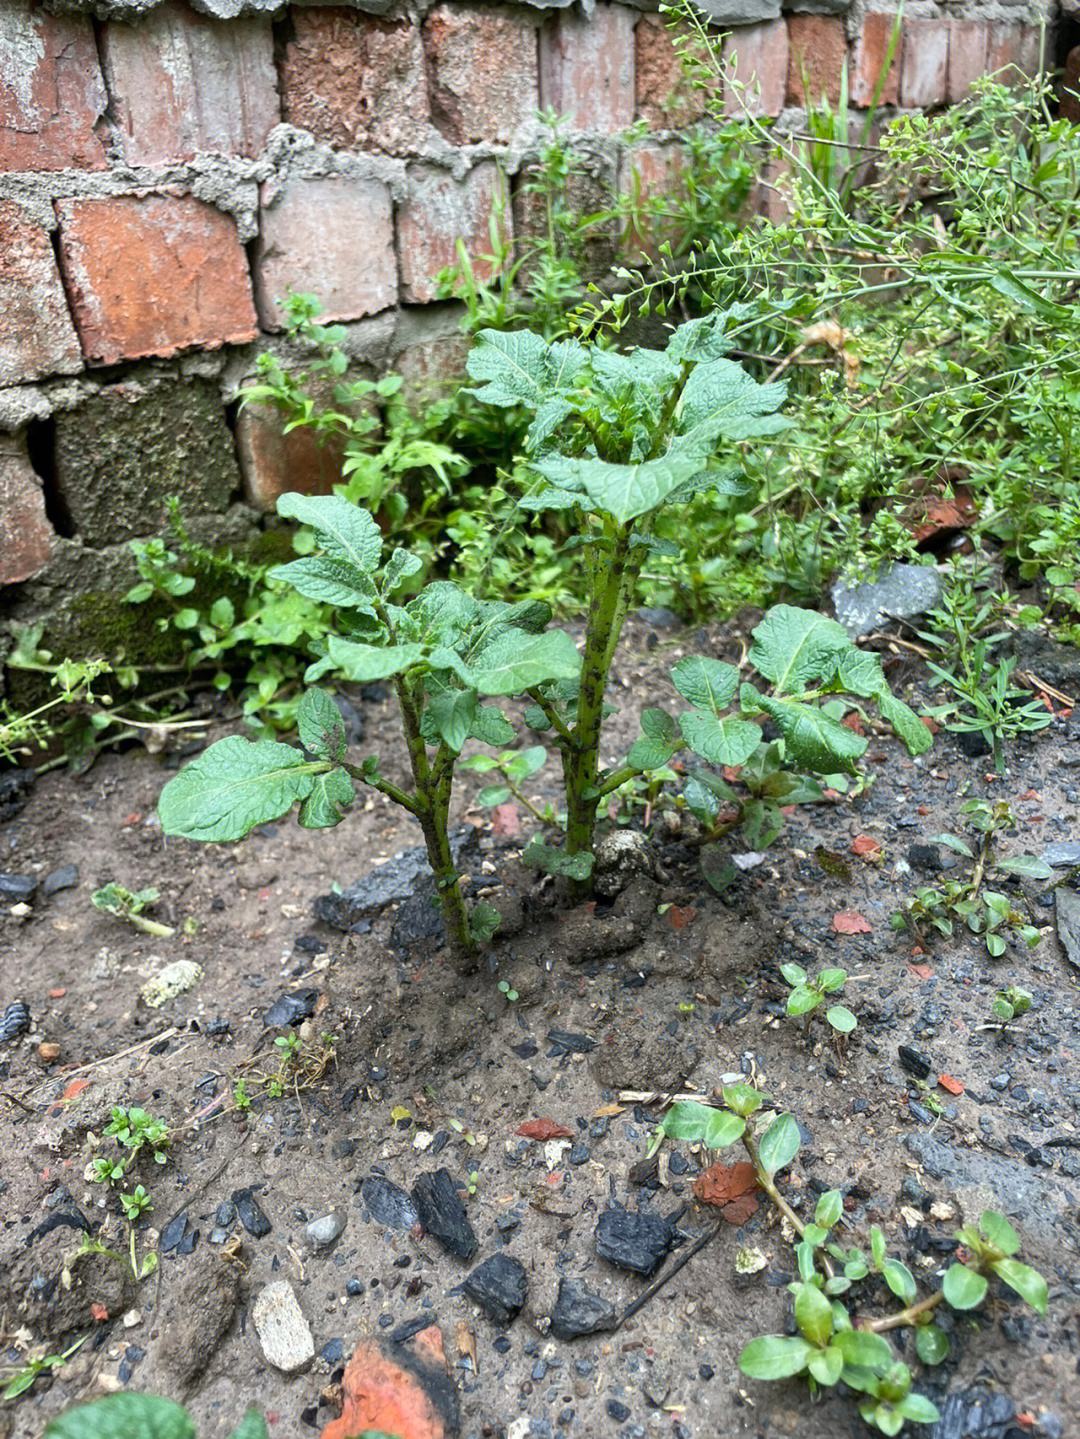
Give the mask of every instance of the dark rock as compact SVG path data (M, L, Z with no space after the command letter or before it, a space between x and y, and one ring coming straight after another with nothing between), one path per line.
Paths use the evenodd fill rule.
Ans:
M918 1079L926 1079L930 1074L932 1067L932 1061L925 1053L903 1043L897 1048L902 1067Z
M264 1014L263 1022L265 1027L277 1027L296 1026L314 1013L319 991L313 988L303 988L283 994L276 1000Z
M444 936L444 927L434 878L430 875L419 878L412 894L400 904L391 930L390 941L393 947L402 951L408 951L415 945L426 943L434 945L441 944Z
M255 1198L251 1188L245 1188L234 1191L231 1196L231 1201L235 1207L237 1216L244 1229L255 1238L264 1237L272 1231L272 1224Z
M1043 852L1041 858L1052 867L1068 868L1080 864L1080 842L1055 842L1048 845Z
M29 1029L31 1022L30 1011L26 1003L19 999L7 1005L0 1017L0 1043L8 1042Z
M162 1253L168 1253L177 1249L180 1245L188 1225L188 1213L183 1212L168 1223L160 1233L159 1248Z
M38 882L33 876L0 872L0 901L15 903L28 902L32 900L38 888Z
M970 1389L948 1395L939 1406L940 1418L930 1431L931 1439L1007 1439L1017 1412L1015 1402L1005 1394Z
M1072 890L1061 888L1055 892L1055 915L1057 934L1068 961L1074 967L1080 969L1080 895Z
M583 1033L567 1031L553 1028L547 1032L547 1039L553 1045L553 1049L547 1057L558 1057L571 1053L587 1053L596 1047L597 1041L593 1038Z
M569 1164L576 1167L588 1162L591 1156L591 1152L588 1145L580 1142L573 1145L567 1157Z
M629 1419L631 1415L631 1411L629 1407L620 1401L613 1399L607 1402L606 1409L607 1415L618 1423L622 1423Z
M596 1250L600 1257L617 1266L649 1277L655 1273L672 1246L676 1236L673 1224L661 1216L626 1210L620 1206L613 1206L602 1213L596 1227L595 1236Z
M528 1283L525 1269L519 1260L505 1253L496 1253L479 1266L464 1280L463 1290L496 1325L508 1326L524 1306L527 1297Z
M907 860L912 869L918 872L928 874L938 873L953 868L960 862L958 856L933 843L916 843L908 847Z
M406 1191L385 1178L373 1175L364 1179L361 1186L361 1195L365 1206L376 1223L392 1229L408 1231L420 1222L419 1212L412 1199Z
M984 1195L988 1192L994 1195L994 1207L1016 1222L1025 1235L1055 1248L1076 1242L1067 1215L1068 1200L1063 1186L1048 1185L1045 1176L1016 1159L1005 1155L991 1154L946 1143L937 1134L916 1130L905 1136L904 1145L931 1178L945 1182L953 1193L971 1208L984 1207Z
M404 851L385 863L377 866L355 884L346 889L316 898L313 910L319 919L337 929L348 931L359 921L374 917L391 904L405 902L413 896L421 878L432 878L424 847L416 846ZM451 847L455 863L459 863L468 841L477 844L477 835L470 825L456 829L451 836Z
M967 758L978 758L988 755L992 752L992 746L979 731L965 731L956 733L952 735L957 747Z
M478 1242L455 1184L448 1170L440 1169L432 1173L420 1175L413 1187L412 1194L423 1229L434 1238L451 1254L463 1260L470 1260L476 1253Z
M1008 645L1018 662L1017 667L1021 671L1030 670L1052 685L1073 694L1080 681L1080 651L1075 646L1059 642L1037 630L1020 630L1011 635Z
M0 823L13 819L26 805L36 777L35 772L27 767L0 771Z
M559 1283L556 1302L550 1321L550 1333L557 1338L568 1340L584 1335L614 1330L617 1318L615 1307L605 1299L590 1292L579 1281L563 1278Z
M79 867L75 864L69 864L57 868L49 873L42 883L42 891L45 897L50 897L56 893L77 887L79 880Z

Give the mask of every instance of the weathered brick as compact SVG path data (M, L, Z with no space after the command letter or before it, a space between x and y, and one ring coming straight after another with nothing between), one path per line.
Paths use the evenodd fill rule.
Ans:
M293 11L293 36L286 47L281 74L285 120L335 146L346 149L375 148L397 155L408 155L420 149L431 132L426 75L420 29L409 20L388 21L340 8L321 7Z
M748 113L755 116L774 116L780 113L785 102L789 61L789 42L787 25L782 19L738 29L725 43L724 55L727 69L736 84L725 83L725 108L728 114L736 117Z
M481 257L489 248L490 219L497 202L503 201L503 230L509 234L510 214L504 178L494 160L474 166L462 181L446 171L429 166L411 166L408 173L408 191L397 217L398 251L404 300L423 303L437 298L436 274L457 261L456 242L460 237L469 252L479 279L488 278L492 269Z
M866 107L873 102L876 90L885 67L896 18L894 13L873 12L865 15L854 46L851 85L852 102L857 106ZM882 105L896 105L899 101L901 45L897 44L883 85L878 103Z
M572 129L597 133L610 133L627 127L634 119L635 99L634 58L634 12L620 5L599 3L589 17L565 11L547 21L540 35L540 95L542 105L568 117Z
M818 105L824 96L833 106L839 101L843 68L848 56L847 37L843 20L836 17L813 14L795 14L788 19L789 45L789 65L787 81L787 102L793 105Z
M55 204L60 221L61 265L85 358L109 364L127 358L169 355L193 345L207 348L254 339L257 331L245 254L232 218L193 197L151 194L100 199L62 200Z
M661 16L643 15L638 22L635 31L635 82L637 115L655 129L677 129L700 120L705 113L706 93L693 87L682 63L670 29Z
M950 36L948 66L947 97L949 103L955 103L965 98L969 92L973 81L986 73L989 47L989 24L981 20L952 19L950 23Z
M109 22L102 35L105 70L124 158L131 164L151 164L190 159L201 151L256 156L280 118L270 22L265 18L236 19L226 24L198 14L178 0L169 0L134 23Z
M186 515L223 512L241 483L233 443L216 386L202 379L144 384L132 381L103 387L74 409L59 411L55 418L55 471L58 494L78 535L91 545L105 545L160 532L166 519L166 499L177 496Z
M82 354L68 308L48 233L14 202L0 199L0 386L14 384L53 374L72 374L82 368Z
M40 572L49 561L52 551L54 534L46 514L42 483L30 464L23 441L13 436L0 436L0 586L20 583Z
M280 303L290 290L311 293L319 298L326 321L355 320L393 305L397 299L397 263L394 250L391 199L387 186L378 180L339 175L319 178L294 178L264 187L255 273L256 300L263 323L270 328L282 327L283 314Z
M341 482L344 450L341 440L330 436L322 444L313 429L300 427L284 435L282 418L268 406L254 405L244 407L237 420L236 439L245 497L250 504L261 511L274 512L278 496L290 490L319 495L331 494L334 485Z
M106 109L107 97L100 73L90 20L82 16L61 17L47 14L35 0L4 0L0 7L0 170L52 171L70 168L103 170L107 162L103 143L95 128Z
M1074 124L1080 123L1080 45L1073 47L1068 53L1061 78L1060 93L1060 114Z
M442 4L432 11L423 24L423 39L428 68L432 119L443 135L453 143L509 142L519 130L529 125L539 104L536 23L531 16L487 7L467 8Z
M580 156L575 156L560 197L573 215L588 216L611 210L616 186L616 174L594 156L587 165ZM539 176L538 166L527 164L516 174L513 200L513 232L516 240L547 236L548 214L546 196L533 185ZM592 225L579 238L577 258L583 274L589 278L599 279L614 261L618 224L614 219ZM526 246L521 247L525 254L519 276L523 280L536 268Z
M393 370L403 378L402 396L413 409L420 409L437 399L464 378L466 359L470 346L469 338L462 334L458 318L455 314L453 329L448 332L415 337L393 356Z
M634 216L620 238L619 246L624 257L631 262L640 260L642 254L655 259L662 243L672 237L672 227L663 214L650 212L649 201L676 197L682 188L681 182L686 163L685 151L680 144L645 141L634 146L625 154L620 170L620 189L635 200Z
M1040 32L1034 26L1008 22L991 22L987 56L987 72L1007 71L1000 78L1006 83L1019 80L1020 76L1032 76L1039 70Z
M949 41L949 21L942 19L904 19L900 97L903 106L909 108L928 108L945 103L948 87Z

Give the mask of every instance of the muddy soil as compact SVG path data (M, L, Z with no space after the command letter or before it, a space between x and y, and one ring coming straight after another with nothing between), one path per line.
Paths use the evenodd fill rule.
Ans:
M1015 1219L1027 1258L1050 1279L1050 1314L1043 1320L1002 1291L977 1316L952 1320L952 1357L918 1386L932 1396L997 1393L1007 1422L984 1433L1079 1433L1080 1155L1077 977L1059 948L1045 885L1023 885L1044 939L1033 952L1014 944L996 961L968 934L920 954L889 930L889 913L950 856L928 838L959 827L958 806L972 794L1008 798L1020 819L1010 850L1080 839L1080 724L1068 717L1013 751L1001 780L943 733L929 756L912 761L891 737L871 736L868 792L795 811L782 838L718 896L703 881L694 847L657 832L660 879L638 878L612 904L568 910L516 862L531 821L517 834L493 833L490 813L468 808L475 776L463 776L459 806L472 890L503 902L511 921L477 977L455 977L439 949L423 904L391 909L345 934L313 918L313 900L420 840L416 828L375 795L330 834L277 823L230 847L164 842L153 809L173 759L136 752L103 757L86 775L46 774L0 834L0 870L39 878L76 864L78 885L33 899L28 917L0 909L0 1001L28 1004L33 1028L0 1047L0 1322L6 1363L42 1343L53 1353L90 1336L64 1368L0 1411L0 1436L31 1439L66 1405L126 1386L186 1398L206 1439L223 1439L251 1401L266 1409L274 1436L313 1434L334 1416L335 1381L358 1340L441 1326L467 1436L798 1435L806 1439L864 1432L850 1396L809 1405L802 1388L743 1381L735 1360L749 1337L785 1329L793 1255L767 1207L717 1233L619 1330L562 1341L546 1330L560 1280L575 1279L622 1311L649 1282L596 1256L597 1219L613 1204L673 1219L683 1246L717 1226L717 1210L693 1203L692 1179L706 1159L677 1144L655 1165L641 1164L659 1107L626 1092L712 1092L726 1074L750 1075L799 1119L804 1145L785 1188L804 1214L825 1188L843 1188L850 1243L878 1223L921 1281L941 1271L956 1224L992 1204ZM138 1286L108 1257L81 1259L63 1276L84 1227L122 1234L85 1170L114 1103L162 1114L177 1132L168 1165L139 1169L155 1204L139 1235L140 1252L163 1246L158 1272ZM623 648L608 758L624 755L641 706L672 701L664 672L684 652L739 656L736 630L656 634L636 622ZM464 1263L417 1229L395 1229L371 1215L372 1176L404 1188L440 1168L461 1185L479 1250ZM843 1049L784 1017L780 963L845 966L859 1027ZM268 1366L251 1318L254 1299L276 1279L290 1280L314 1338L316 1361L291 1378ZM477 1262L504 1251L525 1265L529 1296L515 1321L496 1326L459 1288ZM233 1085L275 1071L274 1039L295 1031L314 1055L328 1033L337 1041L299 1084L237 1112ZM90 907L90 892L108 880L162 891L155 916L179 927L173 940L146 937ZM367 699L359 754L378 752L391 778L404 766L388 699ZM202 966L200 983L155 1011L138 997L144 982L177 957ZM995 989L1011 982L1032 990L1036 1003L1010 1036L984 1029ZM283 993L311 990L315 1013L296 1031L266 1026L263 1016ZM334 1211L347 1222L329 1248L313 1245L305 1226ZM252 1235L229 1210L249 1190L268 1222ZM567 1127L571 1137L546 1144L515 1132L539 1117ZM900 1060L900 1045L927 1060L926 1089ZM862 915L870 932L836 933L838 912ZM879 841L879 861L852 853L856 835ZM554 800L552 762L529 793ZM759 1272L738 1275L736 1256L760 1250ZM919 674L897 668L893 683L918 692ZM887 1296L869 1287L862 1308L884 1312ZM964 1086L957 1096L935 1084L944 1073Z

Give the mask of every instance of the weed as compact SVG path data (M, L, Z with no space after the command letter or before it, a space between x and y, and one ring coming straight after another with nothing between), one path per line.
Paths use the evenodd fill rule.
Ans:
M186 1408L171 1399L138 1393L120 1393L72 1407L50 1422L45 1429L44 1439L111 1439L121 1436L151 1436L155 1439L196 1439L196 1427ZM253 1407L230 1433L227 1439L268 1439L267 1423Z
M808 1032L814 1016L827 1001L829 996L841 993L848 978L846 970L833 967L823 969L813 980L802 967L793 963L781 965L781 974L792 990L786 1005L787 1015L804 1018L804 1032ZM840 1004L831 1004L825 1011L825 1018L830 1027L840 1036L850 1035L857 1026L857 1019L851 1010Z
M28 1359L6 1382L0 1394L0 1399L7 1401L14 1400L29 1390L42 1373L49 1374L62 1367L82 1346L89 1336L83 1336L61 1354L45 1354Z
M151 919L144 914L145 910L153 907L161 896L156 888L148 888L133 892L116 883L110 883L92 894L91 901L95 908L110 914L155 937L170 938L175 935L175 929Z
M1004 1032L1013 1021L1029 1011L1034 1003L1032 993L1015 985L997 991L991 1005L991 1013L996 1026Z
M500 980L497 986L498 990L506 999L511 1004L515 1003L519 998L519 992L506 980Z

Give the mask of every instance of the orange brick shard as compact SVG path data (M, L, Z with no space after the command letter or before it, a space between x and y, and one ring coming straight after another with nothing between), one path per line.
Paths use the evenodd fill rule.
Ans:
M396 1347L393 1360L375 1344L361 1342L347 1365L343 1381L343 1413L324 1428L321 1439L353 1439L367 1431L383 1432L398 1439L450 1439L458 1430L458 1398L448 1371L441 1334L436 1326L429 1326L407 1344Z
M152 195L57 201L62 269L85 358L101 363L151 356L168 356L190 347L215 348L228 342L246 342L256 337L257 329L245 256L233 218L190 196Z

